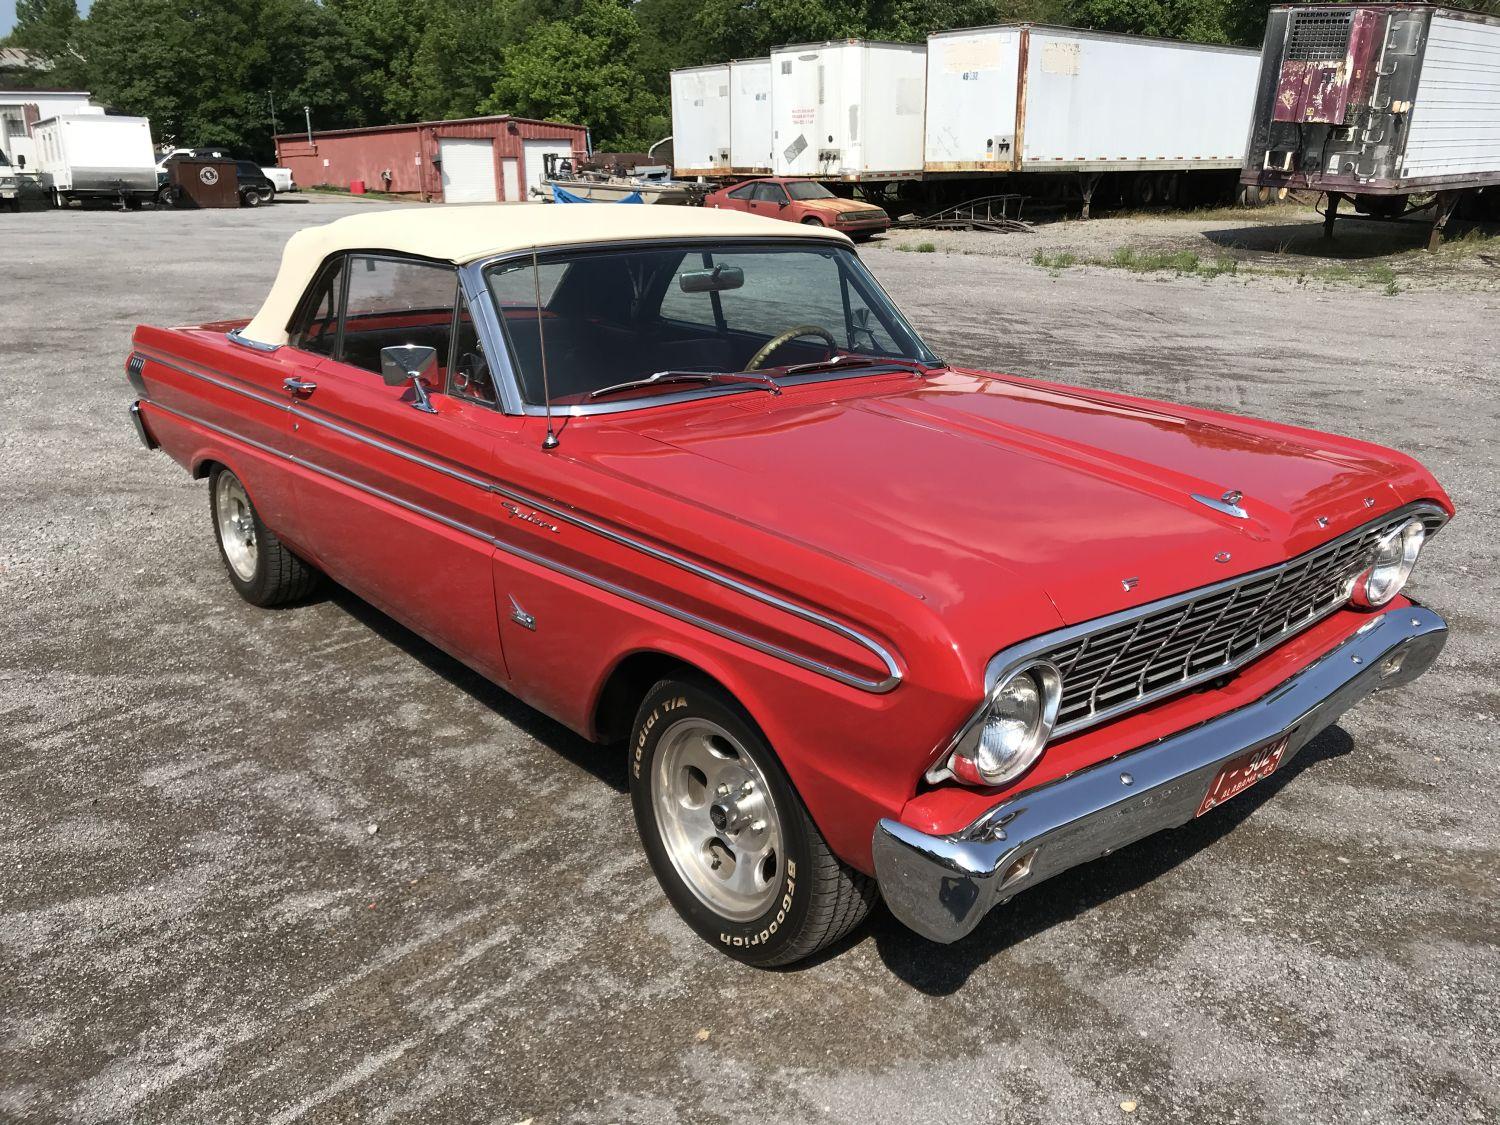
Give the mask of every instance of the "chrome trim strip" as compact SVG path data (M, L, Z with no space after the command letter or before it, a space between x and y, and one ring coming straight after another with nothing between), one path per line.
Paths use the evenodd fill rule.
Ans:
M995 804L960 832L936 837L893 819L880 819L872 836L873 861L882 896L898 920L932 940L951 943L969 933L989 911L1029 887L1157 832L1193 820L1218 772L1241 755L1287 737L1277 774L1316 735L1373 692L1408 684L1428 670L1443 648L1448 628L1440 616L1422 607L1408 607L1376 615L1338 645L1254 701L1175 734Z
M984 699L969 719L935 757L924 777L934 784L951 776L945 763L955 747L983 719L990 692L1000 680L1041 653L1082 636L1107 630L1122 624L1253 581L1294 564L1306 555L1367 534L1371 528L1403 516L1437 515L1445 524L1448 516L1435 502L1419 501L1393 510L1286 560L1245 574L1045 634L1009 647L992 657L986 667ZM1295 632L1284 633L1232 661L1079 720L1056 726L1051 735L1052 741L1077 733L1239 670L1271 650L1297 636L1346 606L1336 605L1301 624ZM1427 538L1441 529L1442 523Z
M531 506L598 534L836 633L875 654L887 668L887 678L877 681L858 676L714 622L586 572L489 535L480 530L294 455L274 448L189 413L147 399L152 407L333 480L476 538L510 554L760 652L866 692L882 695L898 686L903 676L891 655L876 642L834 620L736 580L624 536L548 505L536 503L526 497L413 456L418 462ZM400 455L394 448L371 441Z
M280 349L284 345L273 345L258 341L251 340L242 336L240 329L234 329L225 333L226 337L231 343L257 351L265 353L271 353Z

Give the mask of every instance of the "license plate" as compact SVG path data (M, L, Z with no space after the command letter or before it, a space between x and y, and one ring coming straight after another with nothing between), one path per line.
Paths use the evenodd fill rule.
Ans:
M1201 815L1236 796L1275 772L1282 760L1291 738L1291 731L1272 742L1239 755L1225 763L1210 785L1195 815Z

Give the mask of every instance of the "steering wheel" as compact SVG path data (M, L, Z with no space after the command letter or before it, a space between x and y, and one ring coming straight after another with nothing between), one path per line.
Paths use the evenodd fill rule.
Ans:
M745 371L757 371L768 357L779 348L797 338L808 336L817 336L826 341L831 355L837 348L837 343L831 334L820 326L805 324L792 327L782 332L770 340L756 352L746 366Z

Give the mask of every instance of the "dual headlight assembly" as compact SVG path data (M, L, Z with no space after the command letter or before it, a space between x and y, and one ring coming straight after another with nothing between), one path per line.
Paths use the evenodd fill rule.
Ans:
M1030 768L1044 751L1055 724L1062 695L1062 678L1057 666L1045 660L1034 660L1005 673L990 692L983 708L963 731L930 779L937 780L937 774L949 772L959 781L974 786L999 786L1009 783ZM1347 596L1349 602L1360 609L1376 609L1390 602L1407 583L1427 535L1422 520L1413 518L1379 538L1371 565L1352 578Z

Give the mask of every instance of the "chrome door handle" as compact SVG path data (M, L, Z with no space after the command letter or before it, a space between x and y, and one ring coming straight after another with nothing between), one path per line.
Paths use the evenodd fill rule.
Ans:
M309 395L317 389L317 383L310 381L306 381L293 376L283 380L283 388L295 395L302 397Z

